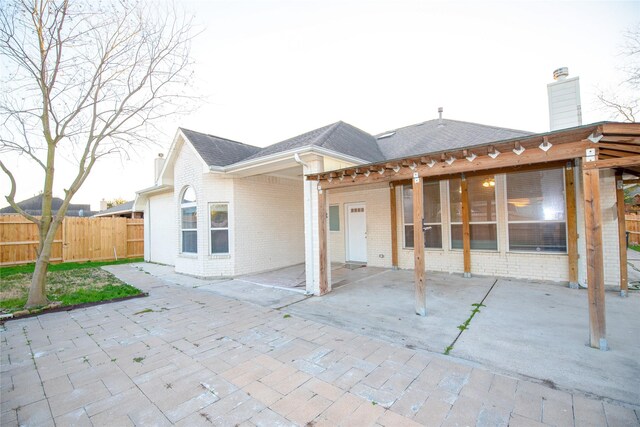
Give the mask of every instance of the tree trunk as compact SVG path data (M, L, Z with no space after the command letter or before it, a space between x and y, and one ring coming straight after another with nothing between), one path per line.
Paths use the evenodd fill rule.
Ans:
M31 283L26 308L45 305L49 303L46 293L46 276L50 262L51 255L56 233L61 221L55 220L50 222L49 229L45 231L43 224L41 234L46 236L41 242Z
M26 304L26 308L45 305L49 302L46 295L46 276L49 264L49 259L50 247L48 252L44 247L38 257L30 286L28 299Z

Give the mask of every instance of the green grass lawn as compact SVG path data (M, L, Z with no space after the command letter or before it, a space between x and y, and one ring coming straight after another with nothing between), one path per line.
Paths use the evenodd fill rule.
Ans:
M47 274L47 296L50 301L58 301L64 306L103 301L141 294L140 290L121 281L107 271L101 269L100 266L140 261L140 259L108 262L93 262L52 264ZM0 313L10 313L22 310L26 302L34 264L20 266L0 268Z

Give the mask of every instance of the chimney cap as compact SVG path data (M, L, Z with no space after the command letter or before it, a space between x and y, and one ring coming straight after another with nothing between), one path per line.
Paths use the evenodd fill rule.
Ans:
M554 70L553 74L554 80L562 80L569 76L569 71L568 67L561 67L555 70Z
M158 153L158 157L161 158L165 157L164 156L164 154L162 153Z

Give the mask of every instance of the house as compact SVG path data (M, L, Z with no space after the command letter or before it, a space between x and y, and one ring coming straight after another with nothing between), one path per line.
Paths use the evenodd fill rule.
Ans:
M275 269L304 262L307 293L321 295L331 291L330 262L359 263L387 268L415 269L416 313L426 315L424 283L425 271L442 271L470 276L476 274L568 282L573 287L589 285L590 303L603 308L592 315L592 346L604 345L604 285L614 286L626 294L626 247L622 244L619 209L623 175L639 174L640 124L598 123L580 126L578 95L566 109L567 92L550 90L550 96L563 96L563 103L550 98L552 122L571 126L539 134L454 120L439 118L373 135L344 122L338 122L263 148L185 129L179 129L165 158L156 159L156 185L137 192L135 207L145 211L145 260L174 265L176 272L205 277L225 277Z
M143 210L133 210L134 200L132 200L106 209L106 201L104 204L104 210L102 205L103 201L101 201L101 210L92 216L97 217L114 217L137 218L143 218Z
M41 194L17 203L17 205L27 213L31 215L38 216L42 215L42 202L43 196ZM96 212L92 211L89 204L74 204L70 204L66 213L66 216L77 217L87 217L91 216ZM63 200L54 196L52 199L52 214L55 215L63 203ZM0 209L0 214L15 214L16 212L12 206L7 206L7 207Z

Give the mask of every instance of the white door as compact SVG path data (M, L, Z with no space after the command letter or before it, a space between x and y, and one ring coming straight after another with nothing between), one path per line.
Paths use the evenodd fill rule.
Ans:
M346 261L367 263L366 226L366 211L364 203L353 203L345 205L347 221L346 222L347 227L346 250L347 254Z

